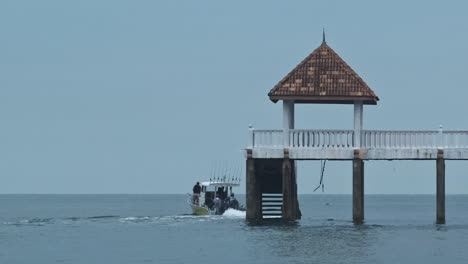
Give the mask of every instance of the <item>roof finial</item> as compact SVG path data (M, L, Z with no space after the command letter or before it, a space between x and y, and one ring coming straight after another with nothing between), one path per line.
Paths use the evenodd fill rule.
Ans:
M325 36L325 30L323 26L323 43L326 43Z

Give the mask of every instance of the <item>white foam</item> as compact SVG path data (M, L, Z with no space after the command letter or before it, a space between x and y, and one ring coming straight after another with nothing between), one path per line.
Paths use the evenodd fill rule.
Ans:
M138 222L150 220L150 217L146 216L142 216L144 217L130 217L120 218L119 221L122 222Z
M133 221L137 220L137 218L135 217L127 217L123 218L118 219L122 222Z
M223 216L232 217L245 217L246 215L245 216L245 211L241 211L230 208L228 208L223 214Z

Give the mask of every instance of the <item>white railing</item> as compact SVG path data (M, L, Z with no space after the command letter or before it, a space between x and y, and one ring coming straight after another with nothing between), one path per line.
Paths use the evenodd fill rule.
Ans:
M416 130L412 131L406 130L363 130L361 133L361 148L373 149L376 148L399 148L468 148L468 131L462 130ZM335 130L313 129L295 129L287 131L286 133L282 130L257 130L251 129L250 138L250 148L281 148L285 147L292 148L353 148L359 146L354 146L354 134L353 130Z
M252 128L251 133L250 145L253 147L264 148L283 148L284 146L302 148L353 148L353 130L306 130L298 129L290 130L286 133L282 130L253 130ZM284 140L284 136L288 136L287 140Z
M468 131L440 130L402 131L366 130L362 131L361 146L363 148L421 148L468 148Z
M441 138L443 148L468 148L468 131L460 130L446 130L448 131L443 131L442 136L442 140Z
M438 130L412 131L407 131L401 130L397 131L375 130L363 130L361 136L361 147L364 148L439 148L441 143L440 138L440 133Z
M289 131L289 147L310 148L352 148L354 144L353 138L354 132L351 130L302 130L296 129Z
M280 148L284 146L283 141L283 130L251 130L251 145L254 147L261 147Z

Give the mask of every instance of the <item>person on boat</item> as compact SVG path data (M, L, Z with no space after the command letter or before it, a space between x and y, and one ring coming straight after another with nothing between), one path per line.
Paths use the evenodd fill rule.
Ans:
M199 198L201 191L201 187L199 182L198 182L194 185L193 190L193 203L195 204L199 204Z
M215 210L215 214L218 215L222 214L223 204L222 200L219 197L219 195L216 195L216 197L213 201L213 206Z
M221 201L223 201L223 212L227 210L229 208L230 202L229 204L230 199L231 198L227 197Z
M223 199L224 189L224 187L218 187L218 189L216 193L217 196L221 199Z
M236 210L239 210L239 203L236 198L235 199L234 193L231 193L229 201L229 208L232 208Z

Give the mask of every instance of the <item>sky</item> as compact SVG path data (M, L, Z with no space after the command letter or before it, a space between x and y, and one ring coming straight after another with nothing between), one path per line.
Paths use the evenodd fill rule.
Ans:
M441 123L445 129L468 129L467 81L468 71L468 1L262 1L92 0L69 1L1 0L0 9L0 193L188 193L195 181L208 179L215 172L223 169L240 176L245 184L245 160L241 150L247 146L248 124L260 129L279 129L282 125L282 106L271 102L267 95L270 89L321 43L324 27L327 42L366 82L380 98L378 105L364 107L364 129L437 129ZM435 161L367 161L365 167L365 192L369 194L435 194ZM352 105L298 105L296 109L296 128L353 128L353 110ZM348 194L352 192L352 165L350 161L329 161L325 171L325 194ZM468 161L446 161L446 193L451 194L468 194ZM320 179L320 161L305 161L298 164L299 193L312 193Z

